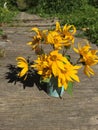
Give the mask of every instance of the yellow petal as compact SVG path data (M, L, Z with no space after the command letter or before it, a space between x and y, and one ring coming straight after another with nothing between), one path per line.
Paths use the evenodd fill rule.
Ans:
M75 48L72 49L77 53L79 53L79 50Z
M27 63L26 59L22 57L17 57L16 60Z
M76 33L76 29L74 25L70 26L72 27L72 34L75 34Z
M84 69L84 72L89 78L91 73L93 76L95 74L93 70L93 69L90 68L90 66L86 65Z
M58 68L61 68L59 69L64 70L64 63L63 62L58 60L59 61L56 61Z
M72 79L73 79L78 82L80 82L79 77L76 75L72 75Z
M20 63L19 61L17 64L18 67L23 68L27 67L29 65L27 63L23 62Z
M35 31L38 35L39 33L39 29L35 27L31 29L33 30L31 31Z
M54 76L58 76L59 70L59 69L56 64L55 61L52 65L52 71Z
M65 90L68 88L68 83L66 81L63 85Z
M32 45L32 42L29 42L26 44L31 45Z
M56 31L62 32L61 31L60 23L58 22L56 22Z
M20 71L22 72L19 72L18 76L21 77L22 77L27 73L28 69L26 68L25 68Z

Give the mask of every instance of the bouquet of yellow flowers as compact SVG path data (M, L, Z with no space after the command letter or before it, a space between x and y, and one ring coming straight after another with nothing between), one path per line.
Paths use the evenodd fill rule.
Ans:
M55 29L51 30L40 30L37 28L35 27L31 30L35 32L35 35L33 37L31 42L27 43L27 44L31 46L32 50L34 50L37 56L37 59L33 59L35 60L30 62L30 61L22 57L17 57L17 67L21 69L20 70L18 74L17 74L19 78L24 77L24 79L25 81L30 71L31 73L36 72L39 76L40 74L40 83L49 83L54 87L53 90L62 88L70 93L73 86L73 84L75 81L80 82L80 80L78 74L78 70L82 67L84 67L84 74L85 74L89 77L91 76L89 75L94 75L94 72L92 68L90 67L98 63L98 58L97 54L98 50L93 50L88 42L83 45L81 44L83 43L79 43L77 49L74 45L76 29L74 26L75 25L68 25L66 24L62 27L61 27L59 22L56 22L56 26ZM75 62L77 63L72 63L71 58L71 56L67 54L67 52L69 49L73 49L79 56L79 59ZM43 50L43 45L51 45L53 49L46 53L44 49ZM59 98L61 96L63 96L59 94ZM47 86L49 89L49 84Z

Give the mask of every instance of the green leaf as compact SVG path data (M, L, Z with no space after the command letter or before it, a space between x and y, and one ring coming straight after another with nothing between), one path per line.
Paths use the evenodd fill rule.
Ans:
M68 86L67 90L66 90L68 94L72 95L73 86L73 82L68 82Z

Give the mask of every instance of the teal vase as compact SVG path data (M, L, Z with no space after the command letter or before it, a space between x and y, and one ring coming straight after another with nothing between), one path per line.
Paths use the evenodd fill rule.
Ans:
M57 80L57 78L52 77L48 83L47 84L47 93L49 96L56 97L60 97L61 98L64 92L64 86L58 87Z

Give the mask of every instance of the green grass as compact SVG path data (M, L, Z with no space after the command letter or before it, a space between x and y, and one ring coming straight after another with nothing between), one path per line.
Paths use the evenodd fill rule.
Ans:
M7 23L11 22L16 15L17 13L17 11L11 11L7 9L0 7L0 23Z

